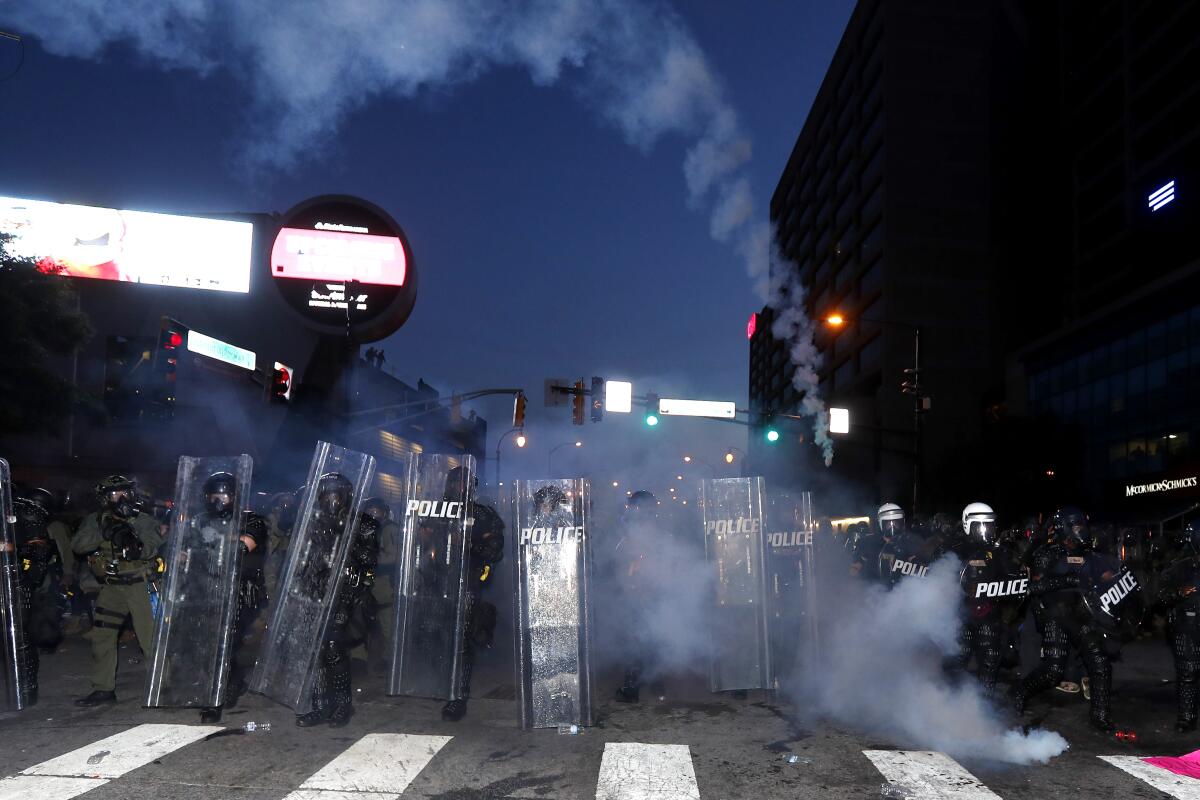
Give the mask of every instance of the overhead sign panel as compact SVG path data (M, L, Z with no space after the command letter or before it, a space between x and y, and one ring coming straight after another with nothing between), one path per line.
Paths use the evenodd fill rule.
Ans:
M608 380L605 384L604 392L605 410L614 413L630 413L632 409L632 386L631 382Z
M187 334L187 349L192 352L253 371L256 364L256 353L222 341L215 338L190 329Z
M659 402L658 412L663 415L706 417L725 419L734 419L736 415L736 406L734 402L675 399L662 398Z
M833 407L829 409L829 432L835 434L845 434L849 433L850 427L850 420L849 409Z
M403 245L399 237L323 229L285 228L281 229L274 243L271 262L274 276L278 278L290 278L314 281L355 281L371 285L403 286L406 275L406 259Z
M8 248L17 255L35 259L43 271L74 277L244 293L249 292L253 237L252 223L0 197L0 231L14 237Z

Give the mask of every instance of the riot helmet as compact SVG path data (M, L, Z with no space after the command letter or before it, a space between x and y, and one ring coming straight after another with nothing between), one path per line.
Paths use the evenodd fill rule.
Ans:
M12 500L12 509L19 531L26 533L41 529L49 520L49 513L40 505L28 497L17 497Z
M336 516L348 508L353 490L353 486L347 478L338 472L328 472L319 478L317 486L317 503L321 511L332 516Z
M205 482L203 492L206 508L210 513L220 516L230 516L234 509L234 502L236 494L237 480L234 475L226 471L220 471L212 474Z
M896 503L887 503L879 507L877 514L877 518L880 529L884 536L891 537L897 536L903 531L905 516L903 509Z
M963 510L961 520L963 533L971 541L988 545L996 544L997 537L995 511L988 505L981 502L974 502L967 505Z
M540 488L534 493L533 498L535 506L535 513L542 513L550 511L565 503L567 499L565 494L561 487L556 484L548 484Z
M1075 507L1064 507L1055 513L1048 524L1050 538L1065 545L1069 549L1087 549L1091 544L1091 540L1087 516L1083 511Z
M121 475L110 475L96 485L95 490L98 502L102 509L124 517L132 516L134 509L133 505L135 489L134 481Z
M444 495L446 500L456 500L462 497L467 490L467 482L468 470L463 466L456 466L449 470L446 477ZM475 488L479 482L477 476L471 475L471 481L470 488Z
M57 499L53 492L45 488L37 487L29 490L23 495L26 499L40 507L49 514L53 512L57 506Z
M381 524L391 520L392 516L390 505L381 497L375 496L365 500L363 504L363 512L370 516L377 522Z

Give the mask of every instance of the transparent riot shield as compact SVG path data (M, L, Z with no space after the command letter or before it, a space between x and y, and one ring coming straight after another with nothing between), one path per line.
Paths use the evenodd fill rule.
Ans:
M16 711L22 709L28 691L24 660L21 653L24 640L24 633L19 580L20 573L12 501L9 465L4 459L0 459L0 566L0 622L3 628L2 633L3 659L0 663L0 680L3 690L2 711Z
M275 597L270 598L272 610L263 647L256 662L250 689L306 714L312 707L312 691L316 661L346 567L347 558L365 495L373 480L376 461L372 456L319 441L297 509L297 515ZM330 485L345 486L344 499L335 510L321 502L321 487Z
M590 600L591 558L588 524L590 517L590 491L587 479L540 481L517 481L513 499L515 526L513 537L516 635L516 683L522 728L556 727L561 724L592 725L592 683L591 658L592 614Z
M145 702L146 707L207 707L222 704L227 686L237 608L241 555L240 538L247 504L253 463L249 454L232 457L196 458L181 455L178 464L173 508L174 514L164 551L165 573L159 592L163 609L157 618L153 656L147 679ZM210 504L208 497L211 480L213 488L232 485L232 497Z
M768 631L768 612L765 581L766 571L763 542L763 478L756 477L705 480L700 485L707 560L714 572L715 591L710 622L711 641L710 686L713 692L771 688L774 682Z
M815 563L814 532L811 493L792 494L783 492L771 492L766 510L767 582L768 631L771 649L771 662L776 679L791 675L804 664L814 664L812 657L819 647L819 631L817 625L817 571Z
M451 700L461 697L461 647L466 610L471 514L474 502L475 464L473 457L413 454L409 458L407 479L402 499L400 537L394 581L396 594L389 693Z

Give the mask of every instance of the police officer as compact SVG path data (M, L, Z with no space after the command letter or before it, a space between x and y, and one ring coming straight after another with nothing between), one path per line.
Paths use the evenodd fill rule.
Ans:
M1034 604L1035 621L1042 638L1042 658L1038 666L1013 688L1013 702L1018 713L1023 713L1029 699L1040 692L1058 685L1066 670L1069 644L1079 653L1090 680L1090 725L1104 733L1115 729L1110 717L1111 662L1104 645L1104 635L1086 613L1081 613L1081 585L1092 573L1112 569L1100 559L1089 555L1091 540L1086 516L1077 508L1064 508L1056 513L1047 526L1048 542L1037 550L1031 558L1030 591Z
M301 568L301 591L310 596L320 596L330 577L329 557L349 525L351 538L344 575L333 603L333 611L319 647L312 695L313 709L296 717L297 726L307 727L326 722L332 727L343 727L353 716L350 649L355 643L354 625L363 628L362 611L370 596L379 551L378 524L373 517L363 513L352 519L350 506L354 487L346 477L334 471L320 476L317 487L317 507L311 524L312 556Z
M48 516L43 508L26 497L13 499L12 508L15 519L16 551L20 571L17 582L19 610L22 622L21 638L18 644L18 663L25 675L23 704L27 706L36 704L38 696L39 653L33 625L35 593L60 563L56 545L47 532Z
M504 535L505 525L493 507L481 502L473 502L471 514L471 526L465 617L460 648L462 671L459 698L445 703L441 713L444 720L455 721L461 720L466 713L477 647L491 648L497 619L497 609L493 604L482 599L482 592L491 579L494 567L503 557ZM462 496L461 484L467 478L465 469L457 466L448 477L446 495L448 499Z
M363 606L368 625L365 652L366 659L371 668L386 674L394 634L395 588L393 577L396 566L401 533L390 506L382 497L367 498L363 503L363 513L372 517L378 526L377 538L379 543L379 552L370 601Z
M907 577L925 577L930 564L942 553L942 543L940 537L934 535L930 527L923 522L904 528L902 510L898 525L892 526L892 536L882 548L879 560L879 577L885 585L894 586L901 580ZM896 511L892 510L885 512L881 509L881 516L886 513L894 520ZM898 506L889 504L897 510Z
M1197 727L1198 678L1200 674L1200 525L1190 521L1184 528L1181 549L1177 558L1164 569L1159 580L1158 601L1168 609L1168 636L1174 658L1176 679L1177 713L1176 730L1181 733L1194 731Z
M850 568L851 574L859 576L871 581L877 581L883 579L880 570L881 559L884 549L900 536L905 530L905 514L902 508L894 503L885 503L878 508L876 516L879 531L859 537Z
M156 553L162 544L157 522L151 515L139 513L134 504L134 481L120 475L112 475L101 481L95 489L100 508L83 519L72 542L74 553L85 557L101 586L96 605L92 630L88 633L92 646L93 668L91 677L92 693L76 701L76 705L87 706L115 702L118 634L125 618L132 617L133 626L143 653L147 658L152 648L154 626L150 599L151 583L163 566Z
M656 535L658 501L649 490L639 490L632 493L627 500L622 521L622 535L615 546L612 554L615 583L622 606L619 613L620 645L618 649L625 659L622 684L616 691L616 700L625 703L637 703L640 697L641 676L648 666L653 653L637 635L637 626L632 624L645 595L654 588L647 585L642 574L643 560L647 558L645 537Z
M264 567L268 538L268 527L266 519L248 510L243 516L239 540L239 588L231 637L232 651L227 656L230 660L226 697L223 705L202 709L200 715L201 723L214 723L221 721L223 706L233 707L246 688L247 656L245 652L245 639L266 600L265 590ZM204 484L205 511L194 519L193 524L199 527L212 524L229 526L234 515L237 481L233 474L222 471L211 474Z
M1005 624L1002 615L1005 606L1018 602L1024 588L1024 580L1018 577L1019 568L1008 553L998 543L995 512L988 504L976 502L965 507L961 518L962 542L958 552L964 563L961 581L964 592L964 617L959 633L960 652L956 666L965 668L971 657L975 656L978 677L989 695L993 692L1001 663Z

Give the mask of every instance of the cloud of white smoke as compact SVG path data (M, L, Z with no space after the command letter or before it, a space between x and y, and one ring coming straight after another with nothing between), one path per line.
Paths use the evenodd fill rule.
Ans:
M566 84L635 147L647 150L664 137L675 136L688 142L683 169L690 205L709 210L711 236L733 248L743 262L761 300L784 312L799 388L805 392L802 413L813 416L827 464L832 454L815 376L816 364L795 292L782 298L767 283L771 230L759 217L744 169L753 149L723 86L683 20L662 0L291 0L60 0L7 6L8 24L37 36L47 51L66 57L99 58L115 45L126 45L143 58L168 68L207 74L222 69L243 77L255 107L246 118L262 128L249 130L243 144L245 158L253 168L288 169L330 141L348 115L380 98L407 99L446 90L499 68L523 68L537 85Z
M823 639L818 668L806 670L803 693L816 710L856 728L892 738L903 745L942 751L954 757L972 757L1022 764L1043 763L1067 750L1068 744L1059 734L1041 729L1027 733L1006 727L995 705L976 680L950 682L943 670L943 658L957 654L961 590L958 583L961 562L949 555L930 567L927 577L903 579L890 593L871 586L853 602L828 609L836 619L823 619Z

